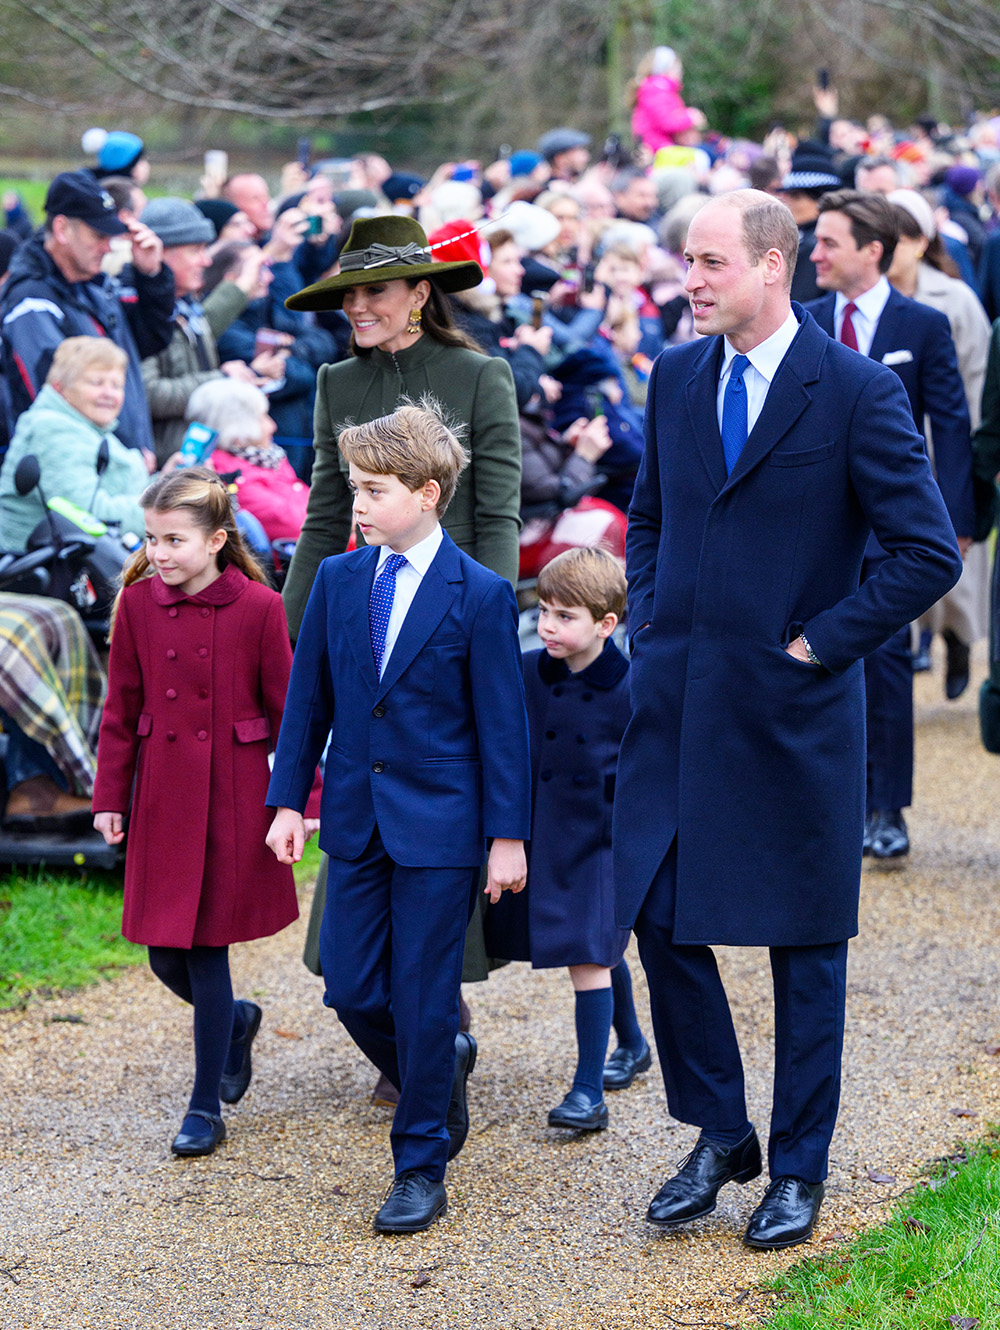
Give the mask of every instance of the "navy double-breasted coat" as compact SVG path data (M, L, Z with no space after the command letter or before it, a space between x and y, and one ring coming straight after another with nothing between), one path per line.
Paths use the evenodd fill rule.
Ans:
M646 447L630 512L627 552L633 712L619 759L614 834L618 922L631 925L675 836L678 845L674 943L800 946L841 941L856 933L865 789L863 657L947 592L962 570L952 527L897 374L831 340L799 305L792 306L801 327L772 381L762 412L727 479L716 411L723 338L711 338L663 352L654 365L647 402ZM888 554L877 574L858 585L870 529ZM783 648L802 631L823 665L799 662Z
M615 925L611 829L618 752L629 714L628 662L609 639L600 656L585 669L573 674L562 661L551 659L544 650L525 654L523 661L532 768L532 825L526 890L518 894L506 893L488 911L486 933L489 954L516 960L529 960L537 968L580 964L617 965L626 948L630 932Z
M108 699L101 724L93 810L131 812L126 859L123 934L136 943L168 947L220 946L277 933L298 914L292 869L278 863L264 841L273 815L265 805L269 776L268 754L277 739L291 662L286 623L280 597L231 565L203 591L190 597L155 576L127 586L119 603L111 649Z

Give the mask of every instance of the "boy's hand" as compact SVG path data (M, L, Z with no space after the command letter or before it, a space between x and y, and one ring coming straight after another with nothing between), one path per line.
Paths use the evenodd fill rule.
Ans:
M497 903L503 891L510 890L515 893L522 891L526 882L526 859L523 841L498 838L493 841L489 854L487 868L487 884L484 893L489 895L491 903Z
M119 812L100 812L94 816L93 827L102 835L108 845L115 845L120 843L124 837L123 826L123 814Z
M275 854L279 862L290 865L299 862L302 858L305 839L305 831L303 817L296 810L287 808L278 808L266 839L267 844Z

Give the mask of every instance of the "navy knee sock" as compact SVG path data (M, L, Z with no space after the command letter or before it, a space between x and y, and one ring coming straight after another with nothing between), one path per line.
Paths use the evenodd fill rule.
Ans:
M578 1049L578 1063L572 1089L583 1091L593 1104L603 1100L603 1068L606 1057L613 1005L611 987L576 992L575 1020Z
M631 977L626 961L624 959L611 970L611 989L613 996L613 1023L619 1046L636 1054L640 1053L646 1043L638 1022L634 1004Z
M189 1108L220 1114L219 1084L229 1049L233 1030L233 999L227 947L193 947L187 954L188 971L194 1006L195 1080Z

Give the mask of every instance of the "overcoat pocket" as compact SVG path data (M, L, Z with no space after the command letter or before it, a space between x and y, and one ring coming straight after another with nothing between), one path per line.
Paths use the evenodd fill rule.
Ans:
M270 722L266 716L251 718L234 722L234 728L237 740L241 743L249 743L268 739L270 735Z
M770 465L788 467L806 465L820 462L827 459L833 455L836 449L836 442L831 442L822 446L805 450L789 451L772 451L768 456L768 461Z

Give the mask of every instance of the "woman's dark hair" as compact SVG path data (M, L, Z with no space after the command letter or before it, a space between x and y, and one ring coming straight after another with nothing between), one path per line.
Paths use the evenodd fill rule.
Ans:
M429 280L430 292L421 312L421 326L424 333L443 345L466 349L482 354L487 354L482 347L455 324L449 303L432 279L405 279L412 290L420 280ZM370 349L356 347L353 332L350 344L353 355L363 358L370 354Z
M922 260L938 271L953 278L960 278L960 272L957 265L945 249L940 234L936 233L927 243ZM918 221L908 209L896 204L900 234L912 239L924 238L924 233Z

